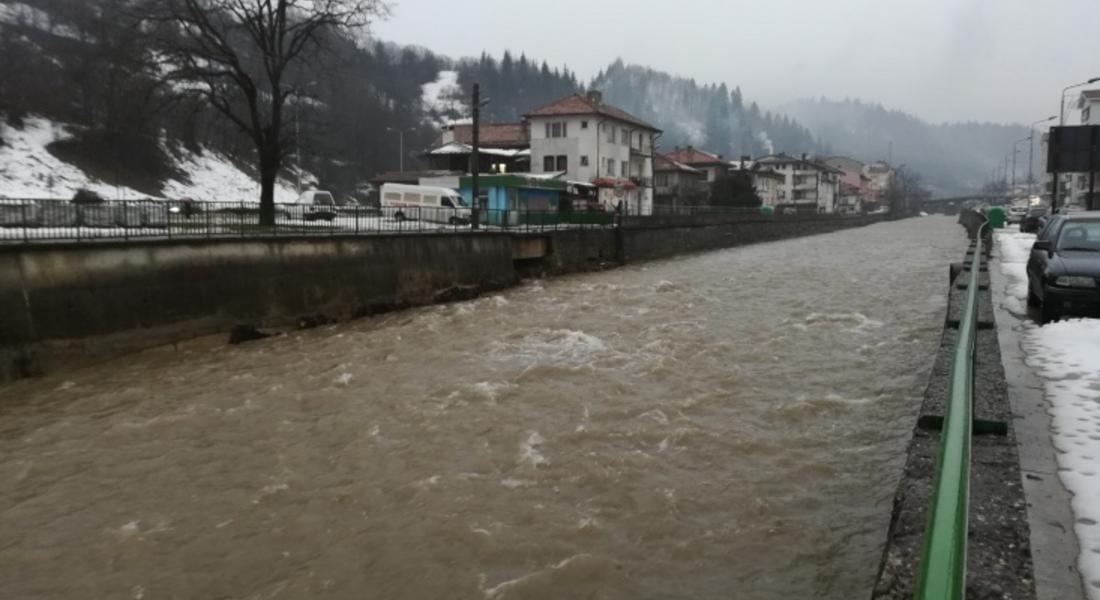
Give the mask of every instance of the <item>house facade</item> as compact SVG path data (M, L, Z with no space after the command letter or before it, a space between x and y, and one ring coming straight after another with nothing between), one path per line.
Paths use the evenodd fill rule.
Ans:
M885 206L886 195L893 183L895 176L895 171L888 163L881 161L868 164L864 167L863 174L868 178L867 189L864 199L864 209L869 211Z
M709 186L705 172L674 160L667 155L656 153L654 157L654 169L655 191L654 207L656 212L663 210L675 210L681 207L705 204L709 194Z
M661 130L626 112L604 103L599 92L592 91L585 95L576 94L535 109L526 114L530 144L530 167L532 173L561 173L566 180L594 183L598 189L598 201L608 210L622 203L625 209L634 214L652 214L655 194L654 185L654 140Z
M773 170L785 178L778 190L778 201L775 207L783 209L792 209L800 212L837 213L840 193L840 179L841 171L806 156L794 157L780 153L759 158L756 162L757 167Z

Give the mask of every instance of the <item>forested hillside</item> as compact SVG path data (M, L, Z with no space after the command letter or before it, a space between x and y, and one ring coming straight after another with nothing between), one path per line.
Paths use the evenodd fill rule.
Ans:
M483 118L488 121L519 121L527 111L580 90L581 86L573 73L555 68L551 69L546 62L538 63L521 54L517 60L507 50L499 61L485 54L475 60L463 60L458 64L459 83L467 99L475 82L480 83L482 96L491 100L483 109Z
M661 142L663 147L691 144L728 157L737 157L744 154L755 156L776 152L786 152L790 154L821 152L826 149L808 130L789 118L762 110L756 103L744 98L739 88L729 89L725 83L700 85L693 80L634 65L627 65L619 59L597 76L591 86L603 90L606 100L662 128L665 132Z
M422 49L332 33L323 39L322 49L309 55L286 74L287 98L282 125L284 187L298 178L299 155L307 180L315 175L326 188L344 192L374 174L399 167L403 136L406 167L418 166L420 152L434 142L441 122L468 118L472 84L481 83L485 121L516 121L527 111L568 94L591 88L602 90L606 100L662 128L661 148L692 144L731 158L775 152L843 153L869 162L889 157L924 175L925 181L940 191L976 189L1025 129L1018 127L975 123L931 125L909 115L860 102L798 101L772 113L725 83L704 83L616 61L589 82L580 81L571 70L507 51L503 56L453 59ZM194 166L214 157L240 171L241 178L255 177L257 152L254 140L231 123L187 82L171 78L159 49L165 31L147 17L164 4L158 0L0 0L0 119L0 145L8 144L8 155L38 139L49 153L37 162L44 173L56 159L95 179L141 195L183 194L196 173ZM0 183L14 176L0 165ZM34 119L32 128L21 128L27 118Z
M18 127L27 116L39 116L66 126L72 137L50 144L50 153L80 167L90 176L150 195L160 195L168 178L186 178L172 160L175 149L226 153L244 169L253 168L255 149L246 136L185 85L167 80L152 38L156 32L136 18L148 0L29 0L0 3L0 113L11 127ZM433 125L425 120L420 100L423 87L452 63L424 49L404 48L380 42L361 44L333 35L324 49L293 73L287 85L295 87L287 118L290 150L296 156L300 147L304 169L319 174L323 185L348 188L365 175L397 166L399 159L399 131L405 130L408 148L425 147L436 133ZM290 160L283 176L293 178L294 159Z

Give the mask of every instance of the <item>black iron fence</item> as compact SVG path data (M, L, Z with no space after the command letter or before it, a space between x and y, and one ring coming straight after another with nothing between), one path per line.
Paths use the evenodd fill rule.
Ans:
M107 240L244 237L406 234L451 231L536 231L614 227L617 222L616 214L608 212L571 212L481 209L478 213L476 227L471 209L424 206L372 208L368 207L291 204L277 204L273 223L261 224L258 203L189 202L181 201L108 201L92 204L79 204L55 200L0 200L0 243L17 243Z
M774 214L760 209L712 206L654 206L652 211L626 205L614 211L479 210L476 218L469 208L415 206L409 207L381 207L276 204L274 222L262 225L258 203L193 202L189 201L106 201L89 205L57 200L0 199L0 244L47 242L79 242L103 240L178 239L245 237L302 237L482 231L520 232L627 227L705 225L766 220L851 218L832 215Z

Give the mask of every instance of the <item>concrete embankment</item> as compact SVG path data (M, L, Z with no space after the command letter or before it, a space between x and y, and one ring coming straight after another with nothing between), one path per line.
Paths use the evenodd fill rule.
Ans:
M967 560L967 599L1032 599L1036 597L1026 501L1022 485L1019 456L994 315L988 268L988 240L984 245L980 275L974 387L974 435L972 441ZM971 246L963 263L952 268L949 286L949 302L944 331L910 445L904 472L896 493L887 542L873 599L912 599L920 561L936 465L941 443L941 427L947 402L952 358L958 336L957 328L970 276L969 263L975 248Z
M261 238L0 246L0 381L24 377L198 336L223 332L242 322L278 328L354 318L412 306L456 300L512 285L529 272L562 274L684 253L821 233L872 224L878 217L812 217L775 219L751 217L688 221L679 219L605 229L571 230L518 234L468 232L367 237L344 237L307 239Z

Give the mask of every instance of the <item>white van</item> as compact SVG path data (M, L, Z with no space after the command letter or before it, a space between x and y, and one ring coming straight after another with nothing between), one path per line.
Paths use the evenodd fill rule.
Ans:
M469 204L458 192L449 188L388 183L381 186L380 203L384 214L398 220L408 219L450 224L462 224L469 223L471 216Z
M296 202L297 205L305 207L300 217L307 221L320 220L333 221L336 216L336 204L333 196L331 192L319 190L308 190L302 192Z

